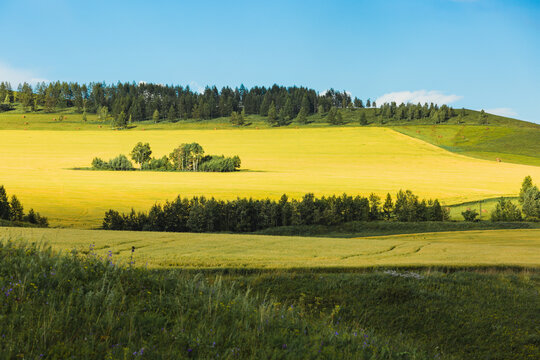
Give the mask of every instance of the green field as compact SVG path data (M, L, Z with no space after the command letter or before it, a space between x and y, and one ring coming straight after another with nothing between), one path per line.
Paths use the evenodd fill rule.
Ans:
M17 194L25 206L33 208L49 218L52 226L87 227L98 227L104 212L110 208L127 211L132 207L139 210L145 210L155 203L181 196L204 195L227 199L238 197L277 198L285 193L296 198L310 191L318 196L343 193L368 195L372 191L382 196L389 192L394 194L401 189L410 189L423 198L438 198L445 204L459 203L500 196L515 196L524 177L528 175L540 180L540 167L529 166L481 160L454 154L422 141L403 135L388 128L369 127L365 128L327 127L307 129L282 128L270 129L144 131L46 131L2 130L0 148L4 158L0 165L0 181L10 194ZM110 158L120 153L127 154L138 141L150 142L156 156L168 154L172 148L184 142L199 142L209 154L240 155L244 171L233 173L177 173L76 171L71 168L89 165L94 157Z
M483 126L459 125L404 126L392 127L397 131L420 139L441 147L447 150L469 156L494 161L498 158L503 162L526 164L540 166L540 126L535 124L527 124L520 126L490 125Z
M115 257L125 262L130 259L132 246L136 247L135 260L138 265L153 267L270 269L319 268L365 268L383 266L425 267L434 266L454 267L495 266L513 266L540 267L540 230L503 230L429 233L348 239L340 238L274 236L250 235L137 232L63 229L0 228L0 239L19 239L31 242L39 241L49 243L53 248L68 252L74 249L87 253L92 244L98 256L106 256L110 250Z
M404 269L396 271L379 270L356 273L297 271L213 271L181 269L152 270L134 266L116 266L117 255L100 260L92 251L87 255L60 255L42 247L2 241L0 245L0 283L3 289L0 310L1 352L4 358L165 359L188 358L215 358L286 359L290 358L415 360L494 359L537 359L540 352L538 322L540 311L538 292L540 278L535 270L515 271L508 268L501 272L487 269L472 272L460 270L445 272L434 269L410 271Z

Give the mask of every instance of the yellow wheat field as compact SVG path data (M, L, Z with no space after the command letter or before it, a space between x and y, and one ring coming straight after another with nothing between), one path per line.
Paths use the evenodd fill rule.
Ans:
M409 188L422 197L438 198L447 204L503 195L515 195L524 176L529 175L540 180L540 167L494 162L470 158L449 152L386 128L325 128L281 129L202 130L48 131L0 130L0 184L4 184L9 194L16 194L27 208L32 207L50 219L51 225L86 228L98 226L105 211L110 208L126 211L133 207L139 210L147 209L154 203L172 199L179 194L185 196L202 195L228 199L237 197L276 198L286 193L296 198L309 191L317 195L349 193L367 195L372 192L382 195ZM250 170L232 173L109 172L105 171L76 171L69 168L88 166L95 155L107 159L120 153L127 154L138 141L149 142L157 158L167 154L176 146L185 142L199 142L209 154L240 155L243 169Z
M113 260L125 263L130 259L132 246L135 246L134 260L136 265L152 267L235 268L303 268L339 267L404 266L519 266L540 267L540 230L499 230L431 233L360 238L353 239L221 234L166 233L67 229L0 228L0 240L10 240L33 242L46 242L57 250L69 251L76 249L87 253L92 245L97 256L106 257L111 250Z

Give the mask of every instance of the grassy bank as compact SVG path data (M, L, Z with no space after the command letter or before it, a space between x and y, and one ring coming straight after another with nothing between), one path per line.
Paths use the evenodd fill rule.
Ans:
M5 358L88 359L189 358L357 359L471 359L482 358L515 359L538 358L540 339L538 330L540 278L536 272L508 273L475 273L459 271L453 273L380 271L354 274L296 273L265 272L257 274L217 276L197 270L154 270L118 265L116 255L107 255L101 259L92 252L86 256L72 255L60 256L46 249L3 242L0 246L0 284L3 293L0 310L0 350Z

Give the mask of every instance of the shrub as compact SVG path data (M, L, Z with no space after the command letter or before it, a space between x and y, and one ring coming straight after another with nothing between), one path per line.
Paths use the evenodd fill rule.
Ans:
M461 213L465 221L475 221L479 220L476 218L480 215L479 214L476 210L472 210L468 209L467 210Z
M521 212L518 207L509 200L501 198L497 204L496 208L491 214L491 221L521 221L522 217Z
M208 156L204 158L199 168L199 171L208 172L231 172L237 170L240 166L240 160L238 156L233 157L215 156Z
M167 156L164 156L160 159L153 158L146 162L141 165L141 170L165 171L174 170L174 167Z
M133 165L129 159L125 156L125 155L121 154L117 156L117 157L110 160L109 161L108 165L110 169L118 171L119 170L124 171L128 170L132 170L134 169Z
M93 169L102 170L109 169L109 167L108 163L104 161L100 158L97 157L93 159L92 163L92 167Z

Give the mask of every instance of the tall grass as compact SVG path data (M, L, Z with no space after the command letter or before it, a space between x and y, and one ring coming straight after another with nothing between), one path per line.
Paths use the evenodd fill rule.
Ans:
M270 298L264 291L257 295L234 281L176 270L154 271L115 263L112 253L101 259L92 252L82 257L75 252L63 255L55 253L49 248L34 244L22 245L10 241L0 243L0 352L3 358L48 359L126 359L145 358L160 359L203 358L251 358L255 359L308 358L400 359L423 359L429 357L408 344L381 338L355 324L340 322L339 306L327 313L311 314L304 308Z

